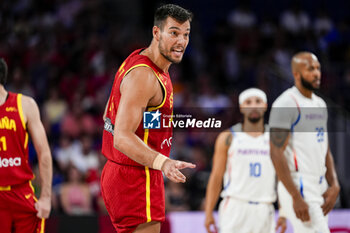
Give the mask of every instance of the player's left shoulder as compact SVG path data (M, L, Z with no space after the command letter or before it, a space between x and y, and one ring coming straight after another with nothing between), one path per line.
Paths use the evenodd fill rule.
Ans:
M35 119L40 115L38 106L36 102L32 97L24 95L22 95L22 106L25 123L26 121L27 123L29 119Z
M22 104L23 108L30 108L28 109L35 107L36 109L37 105L37 104L35 100L33 100L35 99L31 97L26 95L22 95Z

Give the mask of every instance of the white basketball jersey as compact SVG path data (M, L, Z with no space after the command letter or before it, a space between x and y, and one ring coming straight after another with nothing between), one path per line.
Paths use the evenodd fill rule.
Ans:
M226 170L224 176L224 188L221 194L222 198L229 196L246 201L271 203L276 200L276 176L274 167L270 158L269 131L265 125L265 133L257 137L253 137L242 131L242 124L239 123L231 128L233 136L231 144L228 151Z
M327 121L328 117L326 103L319 97L312 93L312 98L307 98L300 93L298 89L294 86L281 94L275 101L272 106L269 123L271 128L282 128L291 130L291 136L288 144L285 150L285 154L293 180L306 200L323 203L322 194L327 186L324 178L326 170L325 161L326 155L328 148Z

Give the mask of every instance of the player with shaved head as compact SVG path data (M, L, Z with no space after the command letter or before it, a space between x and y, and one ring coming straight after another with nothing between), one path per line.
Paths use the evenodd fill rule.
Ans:
M294 232L311 233L330 233L327 222L327 216L335 204L340 188L334 166L333 157L329 147L327 131L327 107L325 101L313 92L319 89L321 82L321 68L320 63L315 55L309 52L299 52L293 56L291 64L295 85L284 92L273 103L269 121L271 131L270 136L270 140L271 158L275 168L279 180L278 185L278 193L280 205L280 214L290 220L294 228Z

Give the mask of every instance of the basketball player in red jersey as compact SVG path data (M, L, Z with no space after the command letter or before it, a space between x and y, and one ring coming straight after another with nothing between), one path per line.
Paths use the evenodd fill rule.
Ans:
M171 115L173 108L173 89L168 70L172 63L180 63L189 41L190 25L192 13L176 5L169 4L162 6L156 10L153 29L153 39L149 47L135 51L122 63L116 75L104 116L105 122L103 137L102 152L108 159L103 171L101 179L101 186L102 194L113 224L118 233L138 232L158 233L160 229L160 224L165 218L165 208L163 174L173 182L185 182L186 178L179 170L186 168L195 168L194 164L169 159L170 147L172 136L172 128L154 129L144 129L142 123L144 111L153 111L155 118L162 114Z
M38 106L32 98L18 94L6 91L4 87L7 77L7 66L4 60L0 58L0 233L44 233L45 218L48 218L51 207L52 159L44 128L41 122ZM41 186L42 184L40 198L36 199L31 181L34 177L28 161L28 131L34 144L38 156Z

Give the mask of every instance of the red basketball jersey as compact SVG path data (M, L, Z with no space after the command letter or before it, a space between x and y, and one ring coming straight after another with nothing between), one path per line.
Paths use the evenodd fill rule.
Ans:
M6 186L20 184L32 179L34 176L28 161L28 135L25 122L24 121L22 105L22 95L14 93L8 92L8 96L4 104L0 106L0 186Z
M125 76L127 74L133 69L140 67L147 67L151 68L160 83L163 90L163 101L159 106L149 107L145 110L140 109L140 114L144 111L148 112L153 111L158 111L162 114L160 119L163 119L163 115L167 117L165 120L167 123L167 127L162 127L155 129L144 129L143 118L141 121L135 133L146 144L155 150L169 157L172 137L172 127L169 123L169 116L171 116L173 111L173 89L171 80L169 74L164 72L158 67L146 56L138 54L143 50L139 49L130 54L129 56L122 64L116 74L111 92L107 109L106 118L103 135L102 152L107 158L119 164L141 166L141 165L127 157L127 156L113 147L113 133L114 127L118 127L118 125L115 126L115 120L118 110L119 102L121 97L120 88L121 82ZM160 121L161 125L164 122Z

